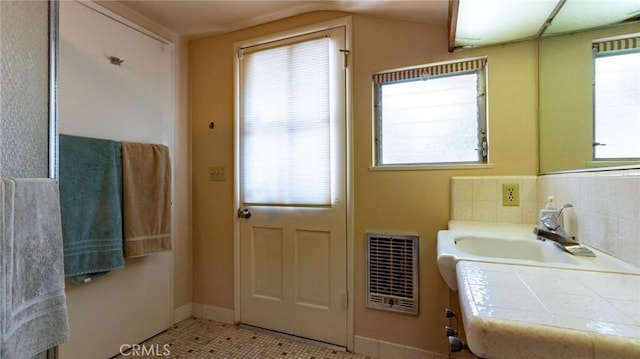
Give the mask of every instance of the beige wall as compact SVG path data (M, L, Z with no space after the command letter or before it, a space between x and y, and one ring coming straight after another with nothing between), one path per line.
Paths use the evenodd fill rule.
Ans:
M343 13L320 12L223 35L199 40L191 42L190 65L190 89L192 132L193 172L193 233L194 303L204 304L233 310L233 228L235 215L233 179L234 159L234 54L233 43L239 41L320 22L343 16ZM209 166L224 166L227 180L220 182L209 182ZM209 129L209 122L215 122L214 130Z
M446 352L443 330L445 323L443 311L448 302L447 288L441 278L436 263L436 235L438 230L446 228L449 217L449 178L454 175L537 174L537 67L536 44L532 42L514 44L451 54L447 52L447 34L445 26L428 25L357 16L354 19L354 157L355 227L355 334L439 352ZM480 55L488 55L490 162L495 164L495 169L465 170L378 171L369 171L372 160L372 116L371 73L375 71ZM420 235L420 317L398 315L364 308L365 281L364 276L364 235L369 231L412 232Z
M449 178L454 175L534 175L538 173L537 121L537 44L532 41L449 54L447 50L447 34L445 25L432 25L383 19L358 15L353 17L353 161L355 268L355 335L446 353L446 341L443 334L443 310L448 303L448 292L435 264L437 230L446 228L449 215ZM457 170L371 171L372 135L372 102L371 73L381 70L480 55L489 55L489 103L490 159L494 168ZM243 40L344 16L344 13L317 12L229 34L201 39L191 43L190 65L193 171L194 302L233 310L233 226L234 220L233 195L233 133L234 129L233 102L233 42ZM364 308L364 234L369 231L412 232L420 235L420 315L416 317L373 310ZM227 174L226 182L208 182L208 166L224 166ZM212 132L207 126L212 120L217 125Z
M188 41L172 32L160 26L117 2L111 1L96 1L103 7L173 42L175 53L175 65L174 113L175 119L174 126L173 153L174 159L172 164L174 173L173 192L174 190L173 249L174 262L173 266L174 300L174 309L192 303L192 258L191 225L191 184L190 135L188 99Z

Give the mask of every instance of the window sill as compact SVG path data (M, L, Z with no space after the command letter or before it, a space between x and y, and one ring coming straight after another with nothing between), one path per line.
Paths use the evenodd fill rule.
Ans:
M474 163L472 164L443 164L421 165L390 165L370 166L368 170L374 172L379 171L412 171L435 170L455 170L478 169L491 169L496 167L493 163Z
M596 161L592 161L586 162L586 167L589 168L608 166L610 167L613 166L620 166L639 165L640 161L636 160L594 160Z

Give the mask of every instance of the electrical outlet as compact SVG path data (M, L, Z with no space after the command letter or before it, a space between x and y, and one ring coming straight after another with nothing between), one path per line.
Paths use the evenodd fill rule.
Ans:
M224 167L209 167L209 181L225 181L225 171Z
M503 206L519 206L520 202L519 183L502 183L502 198Z

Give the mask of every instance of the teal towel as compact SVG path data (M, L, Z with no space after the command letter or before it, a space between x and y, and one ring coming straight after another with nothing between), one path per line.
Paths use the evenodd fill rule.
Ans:
M64 253L65 277L71 277L73 282L78 283L88 282L93 276L124 267L122 207L122 164L121 143L114 141L66 135L59 135L59 180Z

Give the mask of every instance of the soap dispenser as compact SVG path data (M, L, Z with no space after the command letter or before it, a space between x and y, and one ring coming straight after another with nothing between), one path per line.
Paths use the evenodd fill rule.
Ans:
M554 199L552 195L547 198L547 202L544 208L540 210L539 219L540 220L545 216L551 214L557 216L557 221L560 225L560 226L564 228L564 225L563 216L562 212L559 212L554 203ZM543 226L541 222L540 224L542 226Z

